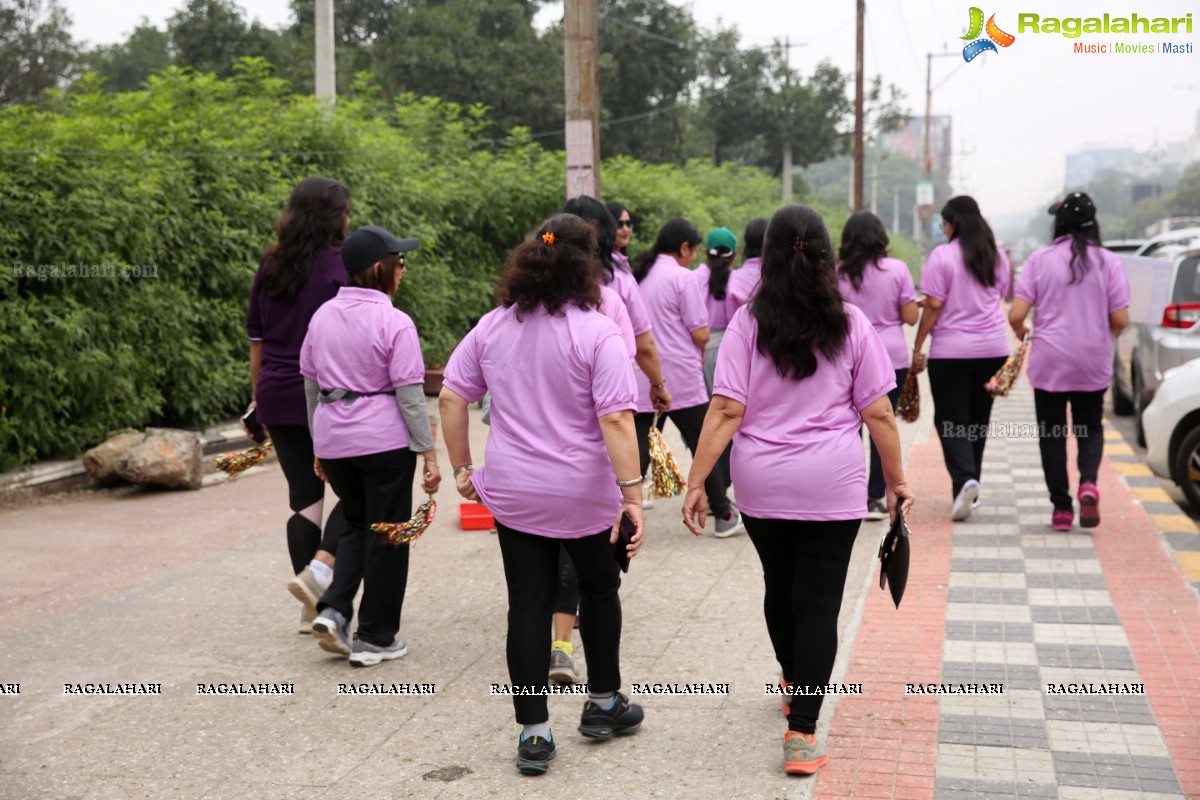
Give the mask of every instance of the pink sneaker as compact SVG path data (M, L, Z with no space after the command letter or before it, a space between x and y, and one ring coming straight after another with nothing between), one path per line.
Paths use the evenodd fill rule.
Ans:
M1082 527L1087 528L1097 527L1100 523L1099 502L1100 494L1095 484L1089 482L1080 485L1078 495L1081 507L1080 516L1080 523Z
M1073 512L1069 510L1057 510L1053 512L1051 525L1054 530L1066 532L1072 530L1073 520Z

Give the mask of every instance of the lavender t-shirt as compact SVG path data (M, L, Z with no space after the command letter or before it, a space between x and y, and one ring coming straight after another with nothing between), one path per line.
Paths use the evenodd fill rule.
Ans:
M320 458L344 458L378 453L409 447L409 436L394 393L394 388L423 383L425 369L416 328L409 316L393 306L390 298L378 290L344 286L335 298L323 305L314 315L300 353L300 373L316 381L322 390L344 389L355 392L385 392L357 398L348 406L342 401L318 404L313 417L314 454Z
M1089 267L1079 282L1071 284L1071 237L1065 236L1029 255L1013 294L1036 307L1027 371L1031 385L1044 391L1059 392L1104 390L1112 383L1113 343L1108 314L1129 306L1131 296L1129 282L1118 257L1105 248L1094 246L1088 248Z
M1005 316L1000 308L1000 300L1006 296L1011 279L1009 262L999 249L995 265L996 282L990 287L983 286L966 267L959 242L955 241L935 247L925 265L921 281L922 292L945 303L931 332L932 341L929 357L950 359L989 358L1009 355Z
M624 303L629 317L633 332L637 336L652 330L652 322L647 310L645 302L636 279L628 272L616 268L607 286L616 292Z
M727 290L728 296L732 298L735 310L749 302L761 283L761 257L753 257L746 259L742 266L732 272Z
M246 322L248 339L262 342L262 361L255 393L258 420L265 425L307 425L307 409L299 364L301 347L312 317L319 307L335 296L347 280L339 246L333 246L318 255L311 266L307 280L292 302L270 297L262 286L257 273L252 284Z
M612 527L622 500L600 428L599 416L635 408L635 389L629 355L616 325L603 314L571 305L552 316L540 308L518 319L515 307L494 309L458 344L445 370L443 385L471 403L491 391L491 422L484 464L472 474L472 483L496 520L515 530L555 538L580 538Z
M849 278L839 272L839 288L845 300L861 309L882 339L896 371L910 367L909 349L903 331L900 307L916 300L914 284L907 266L903 261L893 258L883 258L874 263L868 263L863 270L861 286L856 290Z
M700 287L705 305L708 311L708 322L710 333L723 330L727 327L730 318L737 307L729 291L729 287L727 282L724 299L718 300L713 297L709 289L711 270L707 264L701 264L691 272Z
M866 515L867 481L860 431L861 411L895 387L895 372L885 346L861 310L845 304L851 327L840 354L830 361L818 352L816 373L800 381L782 378L770 357L757 351L758 324L747 305L736 311L722 339L714 380L714 393L746 405L744 418L732 441L732 476L740 509L756 518L807 520L858 520Z
M612 262L614 267L627 273L631 273L631 267L629 258L624 254L618 251L614 250L611 255Z
M600 311L616 323L621 333L622 338L629 352L631 360L635 358L637 351L636 340L625 304L617 293L609 287L600 286L601 300Z
M683 267L670 254L660 254L639 286L655 330L655 338L662 370L672 397L672 409L683 409L703 405L709 401L703 374L703 354L691 338L691 332L708 326L708 311L704 304L700 289L691 271ZM639 369L637 373L639 413L655 411L649 397L650 389L649 380Z

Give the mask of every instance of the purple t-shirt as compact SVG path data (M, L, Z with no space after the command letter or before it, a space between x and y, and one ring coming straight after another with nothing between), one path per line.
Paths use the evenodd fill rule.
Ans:
M995 267L996 282L990 287L983 286L966 267L959 242L954 241L936 247L927 260L921 279L922 292L945 303L931 332L930 358L961 359L1009 356L1005 317L1000 307L1000 300L1006 296L1011 279L1010 268L1007 258L998 249Z
M615 267L627 273L631 273L631 267L629 258L624 254L618 251L614 250L611 256L612 262Z
M390 298L378 290L344 286L335 298L323 305L313 317L300 354L300 371L304 376L315 380L322 390L344 389L355 392L385 392L355 399L349 407L342 401L318 404L314 414L313 427L314 454L320 458L343 458L373 454L409 447L409 436L394 393L394 388L423 383L425 370L417 330L408 315L393 306Z
M616 325L603 314L571 305L552 316L539 308L518 320L515 307L494 309L463 339L453 353L444 372L444 386L472 403L491 391L491 422L484 464L472 474L472 483L496 520L515 530L555 538L580 538L612 527L620 508L621 496L598 421L604 414L635 409L635 389L629 356Z
M648 313L644 299L636 279L628 272L616 268L607 286L618 294L625 305L633 331L636 336L644 334L652 329L652 322Z
M860 519L866 515L867 481L860 431L861 411L895 387L895 371L882 341L862 312L853 305L844 305L851 325L841 353L831 361L817 353L817 372L800 381L782 378L770 357L757 351L757 323L748 306L736 311L722 339L714 380L714 393L746 405L742 424L734 435L731 466L739 508L752 517L803 520L837 520Z
M1031 385L1044 391L1059 392L1104 390L1112 382L1113 344L1108 315L1130 305L1130 284L1118 257L1104 247L1088 247L1089 267L1079 282L1071 284L1071 237L1065 236L1031 254L1025 263L1013 294L1036 307L1027 371Z
M625 304L617 293L608 287L602 285L600 289L601 295L601 312L617 324L631 359L635 358L637 351L636 340Z
M314 260L308 278L292 302L270 297L261 285L257 273L252 284L247 314L246 328L249 340L262 342L262 362L255 392L258 420L265 425L307 425L307 411L302 378L299 365L301 347L313 315L324 303L335 296L347 280L339 245L327 249Z
M728 296L732 298L735 310L749 302L761 283L761 257L753 257L745 260L742 266L732 272L727 290Z
M693 270L692 274L701 289L702 295L708 314L710 333L723 330L727 327L730 318L738 306L734 304L733 299L729 292L729 287L727 282L725 296L721 301L713 297L709 289L709 282L711 274L710 267L706 264L701 264Z
M655 330L655 338L662 370L672 397L672 409L685 409L709 402L703 374L703 354L691 338L691 332L708 326L708 315L699 286L692 273L669 254L660 254L639 286ZM650 386L648 378L639 370L637 374L639 412L651 412L655 410L649 398Z
M909 349L903 331L900 307L916 300L914 283L907 266L903 261L893 258L883 258L864 267L860 289L855 290L849 278L839 272L839 288L845 300L861 309L883 341L896 371L910 367Z

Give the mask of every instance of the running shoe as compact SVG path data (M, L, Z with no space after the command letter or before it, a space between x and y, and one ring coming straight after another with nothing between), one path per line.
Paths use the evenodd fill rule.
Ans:
M815 734L807 734L789 730L785 735L783 743L785 766L785 771L790 774L812 775L828 762L828 757L825 753L823 747L817 744Z
M1099 503L1100 495L1097 487L1094 483L1089 482L1080 484L1078 498L1080 502L1080 525L1085 528L1097 527L1100 523Z

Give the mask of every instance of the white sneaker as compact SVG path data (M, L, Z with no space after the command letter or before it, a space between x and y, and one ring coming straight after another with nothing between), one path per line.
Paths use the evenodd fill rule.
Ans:
M655 505L654 500L649 497L645 497L642 502L642 509L653 509Z
M953 503L952 510L952 521L964 521L970 517L975 503L979 495L980 487L979 482L973 479L968 481L963 485Z

